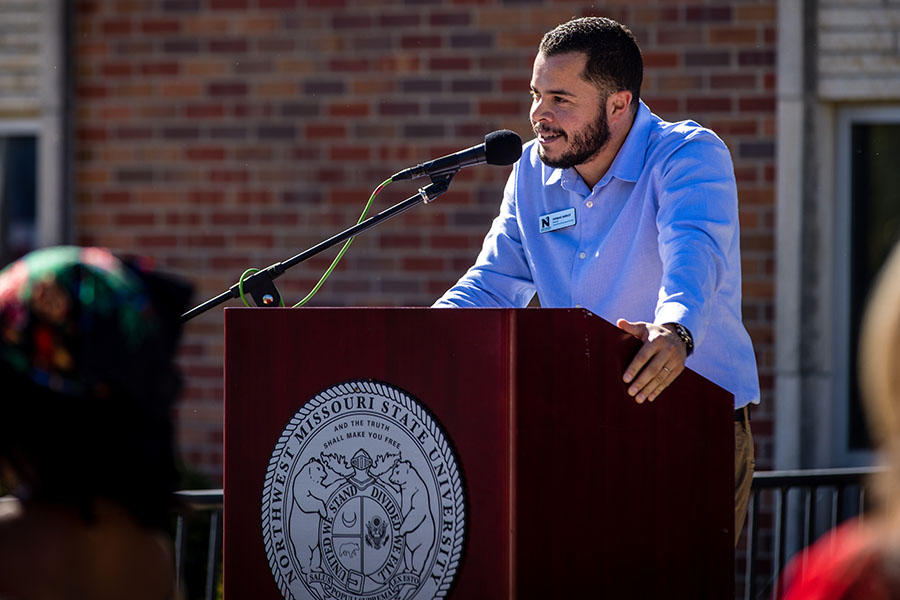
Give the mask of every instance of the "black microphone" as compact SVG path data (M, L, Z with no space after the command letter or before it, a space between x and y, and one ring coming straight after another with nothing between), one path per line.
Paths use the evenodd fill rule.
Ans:
M412 179L428 175L433 176L459 170L461 168L484 163L501 166L511 165L519 159L522 153L522 140L515 132L508 130L498 130L486 135L484 143L401 171L392 176L392 181Z

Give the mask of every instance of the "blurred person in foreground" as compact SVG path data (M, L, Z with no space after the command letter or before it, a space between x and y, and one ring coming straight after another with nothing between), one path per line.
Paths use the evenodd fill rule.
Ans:
M877 508L862 522L854 518L823 537L804 553L795 557L786 569L782 585L784 600L814 599L853 600L877 600L900 599L900 244L894 249L880 275L866 311L861 331L859 364L861 389L870 430L889 468L876 482Z
M181 314L189 299L188 286L141 270L98 248L58 247L35 251L0 271L0 484L12 494L0 501L0 600L130 599L164 600L177 598L172 546L165 532L170 528L173 492L177 485L171 410L180 386L174 359Z

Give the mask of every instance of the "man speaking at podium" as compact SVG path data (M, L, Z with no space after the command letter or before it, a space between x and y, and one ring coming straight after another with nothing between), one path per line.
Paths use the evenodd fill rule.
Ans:
M688 366L735 395L735 544L743 526L753 472L753 448L747 405L759 402L759 386L753 345L741 319L741 275L737 192L730 152L716 134L692 121L669 123L654 115L639 97L643 68L640 51L629 29L611 19L593 17L570 20L544 35L532 70L530 118L536 138L527 143L506 184L501 209L486 237L475 265L435 303L436 307L525 307L536 293L543 307L585 307L643 341L643 345L622 376L636 402L654 401Z

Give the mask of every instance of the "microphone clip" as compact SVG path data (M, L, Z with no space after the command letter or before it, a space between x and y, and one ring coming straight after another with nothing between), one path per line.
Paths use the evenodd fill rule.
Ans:
M431 183L428 185L418 189L418 193L424 204L428 204L436 199L448 190L450 183L459 170L459 168L450 171L446 171L439 174L430 175Z

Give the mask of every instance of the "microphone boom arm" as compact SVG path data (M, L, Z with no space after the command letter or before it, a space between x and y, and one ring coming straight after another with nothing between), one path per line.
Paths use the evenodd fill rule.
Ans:
M457 169L432 176L430 184L419 189L417 194L343 231L284 261L276 263L247 277L224 292L191 309L181 316L181 322L184 323L227 301L241 296L241 289L252 296L258 307L279 307L282 301L273 281L287 270L332 247L369 229L382 222L421 203L428 204L447 191L452 179L458 171Z

